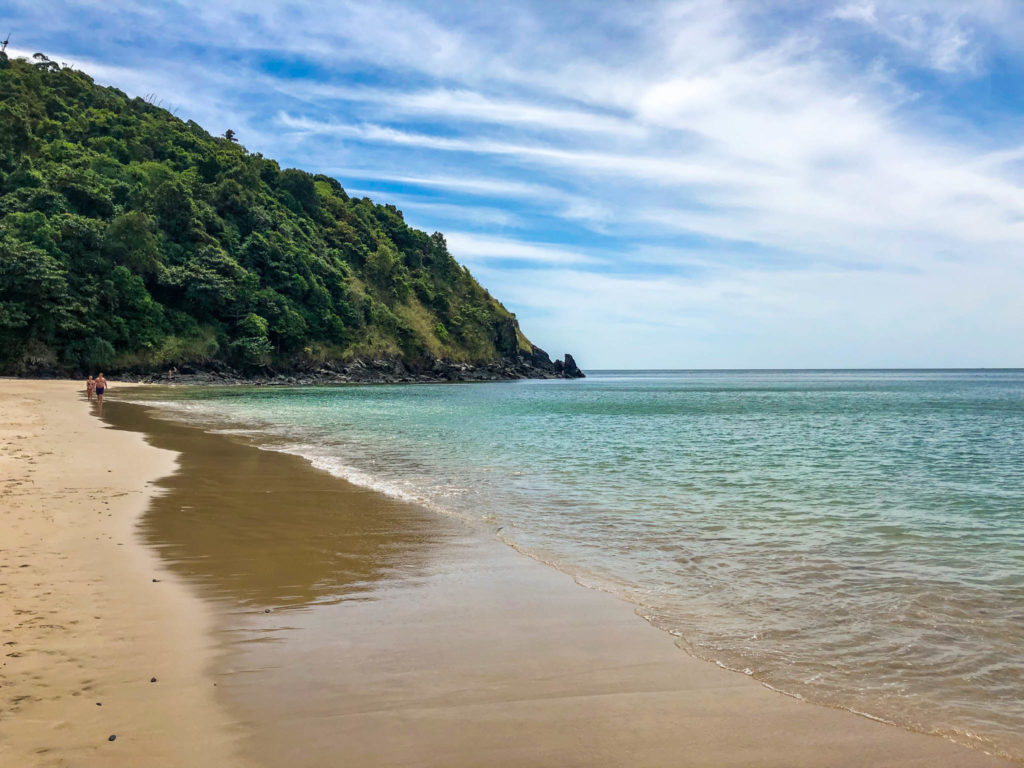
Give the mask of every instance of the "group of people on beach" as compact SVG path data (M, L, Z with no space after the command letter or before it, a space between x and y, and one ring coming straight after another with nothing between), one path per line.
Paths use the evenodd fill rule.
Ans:
M86 382L86 390L89 401L95 398L102 404L104 394L108 387L108 383L101 371L95 379L90 375Z

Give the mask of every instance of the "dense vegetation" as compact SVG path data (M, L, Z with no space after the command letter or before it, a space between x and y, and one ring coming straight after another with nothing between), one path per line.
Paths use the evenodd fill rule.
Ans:
M324 362L391 355L416 365L439 359L476 364L530 354L531 348L511 314L449 255L443 236L411 229L395 207L349 197L336 179L286 168L237 144L231 131L219 138L143 100L95 83L84 73L59 66L38 54L32 62L0 56L0 369L1 373L155 370L172 366L222 364L249 371L270 365L295 369Z

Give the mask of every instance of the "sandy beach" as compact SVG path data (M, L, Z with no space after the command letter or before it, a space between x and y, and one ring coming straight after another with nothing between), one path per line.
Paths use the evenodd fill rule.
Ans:
M209 638L211 613L163 567L155 553L140 545L134 530L153 493L152 481L175 470L175 455L146 445L139 434L106 429L81 395L78 382L2 380L0 384L0 741L0 766L221 766L245 764L234 751L237 732L214 699L214 688L206 670L212 660Z
M1014 764L949 742L781 696L747 677L692 658L612 595L583 588L566 575L517 553L481 530L350 485L289 456L151 417L140 406L108 401L102 422L69 382L0 381L0 489L2 505L0 572L3 665L0 669L0 765L32 765L503 766L996 766Z

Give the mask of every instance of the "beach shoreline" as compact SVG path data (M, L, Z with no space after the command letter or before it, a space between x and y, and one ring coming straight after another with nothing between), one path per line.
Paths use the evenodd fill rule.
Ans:
M80 381L0 380L0 621L3 655L0 668L0 764L7 766L218 766L246 764L236 750L238 733L214 698L215 689L208 673L213 653L210 641L211 611L162 565L158 555L138 542L136 525L152 499L155 479L176 472L177 456L147 445L141 435L106 428L86 401Z
M123 765L108 747L141 744L148 764L333 766L340 755L353 765L659 766L673 764L717 766L998 766L1012 763L949 742L783 696L746 677L689 656L621 599L577 585L572 578L454 520L355 486L316 469L299 457L259 450L243 441L151 417L143 406L112 403L104 417L117 429L103 429L67 383L22 389L0 381L1 407L35 414L23 440L5 434L4 451L15 445L12 461L36 460L33 492L15 492L19 506L4 511L24 516L72 488L66 471L60 488L42 483L42 475L78 462L75 437L112 439L117 450L142 462L117 468L127 496L104 495L121 527L77 532L112 537L106 544L59 550L86 570L128 552L135 560L121 572L138 582L114 600L123 618L118 642L131 649L119 664L122 678L128 661L152 657L153 638L183 633L189 637L177 651L190 674L166 696L152 697L153 684L111 678L108 698L135 708L145 740L88 743L103 721L78 722L77 702L98 689L31 702L0 720L0 757L27 755L38 765ZM155 604L148 624L125 610L125 601L145 599L155 586L180 599ZM57 560L35 582L61 584ZM40 635L33 651L60 650L58 639ZM111 569L94 571L95 589L109 589ZM49 440L62 448L60 465L41 440L44 426ZM0 563L15 567L15 549L4 543ZM23 592L37 612L45 603L42 592ZM75 632L99 656L98 635ZM176 720L184 711L195 720L187 736ZM42 654L41 669L54 676L60 665ZM68 521L87 516L66 508ZM146 713L165 708L156 722ZM31 753L49 743L51 753Z

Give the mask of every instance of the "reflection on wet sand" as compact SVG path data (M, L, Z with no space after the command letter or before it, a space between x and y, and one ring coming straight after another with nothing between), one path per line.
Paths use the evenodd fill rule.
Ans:
M342 765L468 768L509 768L696 765L717 767L958 768L1005 765L1002 761L942 741L777 695L748 678L685 656L666 634L637 619L630 606L606 594L578 587L572 580L459 523L355 487L314 469L299 458L247 447L234 439L149 418L141 407L108 402L106 419L120 428L143 430L154 444L181 452L180 471L160 483L166 491L142 521L142 538L159 549L170 566L212 599L221 650L213 672L221 702L249 734L244 752L258 765L312 768Z
M421 571L435 547L452 534L438 518L412 505L398 503L352 486L315 469L300 458L244 446L236 439L156 419L137 406L108 402L104 416L114 427L145 432L151 444L179 452L179 471L157 483L166 493L158 497L139 525L145 542L155 547L172 568L201 589L206 596L233 602L239 607L267 608L298 607L366 596L381 579L410 579Z

